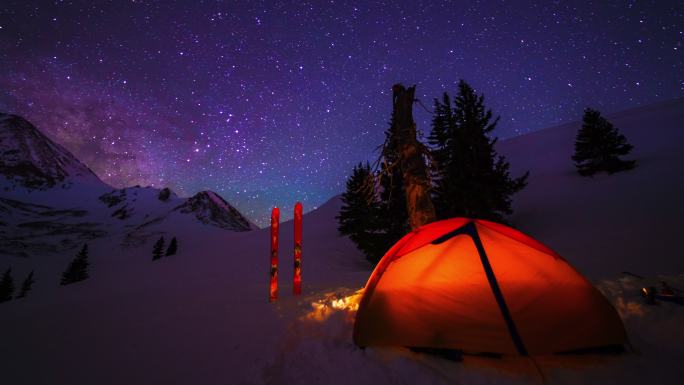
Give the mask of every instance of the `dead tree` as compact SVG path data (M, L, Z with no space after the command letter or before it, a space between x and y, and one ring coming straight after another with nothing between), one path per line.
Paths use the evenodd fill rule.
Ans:
M397 164L400 168L403 178L406 191L407 208L410 226L414 229L436 220L436 215L434 206L430 196L430 181L428 172L423 156L428 154L428 150L417 138L416 125L413 119L412 109L415 98L415 85L406 89L402 84L396 84L392 87L393 93L393 123L390 129L391 137L386 144L391 146L398 156Z

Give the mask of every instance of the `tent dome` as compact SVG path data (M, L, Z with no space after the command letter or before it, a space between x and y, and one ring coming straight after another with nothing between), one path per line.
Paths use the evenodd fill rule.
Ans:
M534 239L512 228L492 222L465 218L454 218L428 224L410 233L397 242L383 257L367 282L354 324L354 341L359 346L401 346L421 348L454 349L475 353L541 355L624 344L627 339L623 324L615 309L597 289L558 254Z

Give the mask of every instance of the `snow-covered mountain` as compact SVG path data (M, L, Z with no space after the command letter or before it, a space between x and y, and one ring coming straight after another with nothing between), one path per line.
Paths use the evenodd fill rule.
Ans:
M48 138L29 122L23 118L19 116L0 113L0 177L6 178L11 183L4 184L6 189L21 187L26 188L43 190L55 187L70 188L75 185L103 183L91 170L77 159L68 151Z
M175 210L185 214L193 213L200 222L207 224L211 224L218 227L238 231L246 231L258 229L256 225L252 223L237 210L216 193L211 191L202 191L185 201L182 205L178 206Z
M105 237L116 239L121 246L137 246L148 241L151 236L165 235L164 222L178 222L186 226L202 228L209 226L231 231L247 231L259 228L215 192L203 191L190 198L180 198L170 190L138 186L120 189L115 189L101 181L92 171L67 150L51 140L25 119L14 115L0 114L0 254L26 257L37 254L42 255L73 249L86 242Z

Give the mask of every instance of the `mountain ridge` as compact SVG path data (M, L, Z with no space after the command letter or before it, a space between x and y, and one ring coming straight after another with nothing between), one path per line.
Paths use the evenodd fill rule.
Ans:
M259 228L218 194L212 191L201 191L189 198L180 198L168 188L140 187L115 188L107 184L69 151L49 138L27 120L17 115L0 113L0 253L24 257L34 254L53 253L75 248L84 242L103 237L120 236L127 246L139 246L148 240L150 236L164 233L163 222L180 220L190 226L196 224L231 231L251 231Z
M42 190L52 188L62 182L62 188L69 188L75 184L86 183L105 184L93 171L80 161L69 151L57 143L51 140L32 124L21 116L9 114L0 113L0 174L14 182L16 187L22 187Z

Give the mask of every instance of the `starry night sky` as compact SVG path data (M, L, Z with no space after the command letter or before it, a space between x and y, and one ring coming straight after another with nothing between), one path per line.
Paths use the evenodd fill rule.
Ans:
M506 138L580 118L583 107L592 106L606 113L684 95L684 1L523 2L519 1L388 1L384 2L344 1L285 2L281 1L55 1L3 0L0 4L0 111L23 115L85 162L106 182L117 187L136 185L168 186L184 197L204 189L215 190L260 225L264 225L273 205L281 206L286 220L296 199L303 201L306 212L343 190L346 177L355 163L378 157L374 150L382 141L391 109L391 84L418 84L417 96L431 109L433 99L445 91L452 93L461 77L486 95L487 104L502 118L495 135ZM419 128L428 134L430 114L417 105L414 112Z

